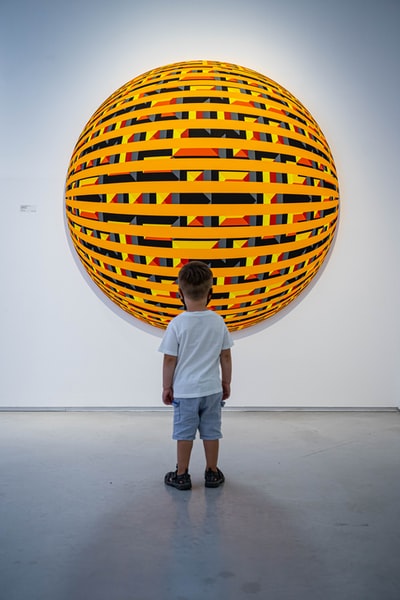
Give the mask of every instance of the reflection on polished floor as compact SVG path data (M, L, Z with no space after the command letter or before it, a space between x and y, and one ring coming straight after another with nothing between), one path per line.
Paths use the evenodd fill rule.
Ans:
M225 412L220 465L227 479L219 489L204 489L202 445L198 439L195 443L191 468L193 490L181 492L163 485L163 475L175 465L175 446L171 438L171 415L168 410L161 412L106 412L0 413L0 600L242 600L248 598L279 600L398 600L400 596L400 413L391 412Z

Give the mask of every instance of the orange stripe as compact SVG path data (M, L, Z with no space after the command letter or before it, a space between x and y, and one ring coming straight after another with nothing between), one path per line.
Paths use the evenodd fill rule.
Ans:
M145 247L107 241L92 237L79 232L79 237L69 223L69 228L73 239L77 240L81 239L102 248L124 253L143 255L143 252L151 256L159 256L161 250L165 258L177 257L175 258L203 259L210 255L210 258L242 258L252 256L258 256L274 254L281 254L288 251L305 248L311 244L315 244L327 237L332 235L333 232L319 234L310 239L287 243L280 243L272 245L242 248L214 248L209 250L200 248L164 248L147 246Z
M235 284L213 285L213 292L216 293L228 292L232 294L237 291L237 295L231 296L223 301L224 304L236 303L239 297L241 303L242 296L240 292L258 289L264 287L269 293L277 289L282 290L281 284L292 278L296 277L304 273L314 272L322 262L323 258L319 257L312 265L312 271L308 265L292 272L261 281L257 280ZM113 272L103 267L94 264L87 261L84 256L80 254L81 258L92 272L96 273L100 272L118 281L136 286L143 287L149 290L164 291L166 295L162 294L156 295L160 302L162 301L174 304L181 304L181 300L170 297L170 292L178 290L177 286L170 283L160 283L139 279ZM124 288L125 292L133 295L140 294L144 295L140 297L150 297L154 299L154 295ZM211 301L211 305L218 306L223 302L218 299ZM282 268L278 263L275 270L279 270ZM252 294L247 294L246 297L256 298ZM286 284L291 287L294 283Z
M282 260L260 265L253 265L225 268L227 267L213 267L213 273L215 279L222 277L232 277L265 273L294 266L308 261L311 257L318 258L319 254L315 255L315 250L311 250L295 259ZM82 249L78 244L76 250L83 260L87 262L85 255L89 255L91 258L123 270L132 271L136 273L145 275L154 274L155 269L154 265L146 265L125 260L118 260L87 248ZM178 277L180 267L169 267L157 266L157 274L166 277ZM322 254L323 249L319 248L319 253ZM146 247L142 247L142 255ZM159 248L159 251L163 249Z
M174 152L180 149L188 148L193 149L202 148L244 150L262 151L288 155L301 158L307 158L329 168L333 169L333 161L327 160L317 153L283 143L268 142L255 140L248 140L229 138L186 138L180 137L132 142L108 147L89 152L80 158L75 154L71 162L71 168L77 168L75 167L83 162L107 156L111 156L116 154L164 149L170 149ZM290 135L286 135L286 130L281 137L290 138ZM153 159L148 157L147 162ZM329 159L330 154L326 152ZM169 158L165 158L166 163ZM221 160L216 156L216 160Z
M123 142L117 145L112 145L100 150L93 151L81 156L83 150L108 139L123 135L124 138L128 138L135 133L154 130L159 131L166 129L157 122L157 128L151 122L152 127L143 127L131 126L115 131L107 132L92 139L81 147L76 147L71 163L76 169L76 165L88 160L125 152L131 152L156 148L186 147L183 144L188 144L190 148L195 147L197 143L200 147L219 147L216 142L221 140L226 142L220 147L229 148L233 145L235 149L240 150L244 148L264 150L268 151L275 143L255 140L238 140L234 138L184 138L180 137L132 142ZM197 129L214 129L219 122L225 129L240 130L278 135L283 137L296 139L318 149L320 144L290 130L264 125L240 122L240 127L229 126L229 123L237 123L237 121L213 121L199 120L193 121L183 120L173 129L184 130L191 126ZM279 149L285 148L302 155L306 150L285 144L279 144ZM318 154L312 153L312 160L319 162L325 161ZM330 157L330 150L322 145L322 151ZM259 144L259 146L244 146L245 143L249 144ZM334 170L333 160L329 164ZM207 146L206 142L212 140Z
M317 263L313 269L309 272L309 276L299 282L292 282L283 286L275 285L271 285L267 287L265 292L258 294L237 295L233 297L226 298L223 303L227 305L235 305L250 302L254 302L265 299L279 291L280 293L293 288L293 293L299 293L298 288L302 289L307 284L317 271L320 263ZM161 303L166 302L173 304L182 305L181 301L168 296L154 295L124 288L118 288L118 284L108 281L105 283L97 274L98 269L96 267L96 271L90 271L94 279L101 281L103 289L111 292L120 303L125 301L129 303L129 299L122 297L120 291L132 296L136 299L141 298L144 300L149 300L155 303ZM231 286L227 289L222 286L213 286L214 292L232 291ZM216 299L210 301L209 306L214 307L221 305L221 300ZM223 314L230 310L234 315L239 309L224 309L220 311ZM284 282L291 275L286 275L278 279ZM263 282L258 282L258 286L249 289L255 289L265 286L259 285ZM107 276L117 275L108 271L106 271ZM252 307L244 307L244 311ZM277 278L273 283L278 283ZM147 308L144 303L143 309ZM259 304L254 304L255 308Z
M140 120L135 124L116 128L109 131L103 131L104 128L113 124L117 125L126 120L142 116L150 116L162 111L148 109L125 115L123 119L119 118L111 119L97 128L90 128L80 136L80 140L86 140L82 143L77 143L74 154L78 154L95 144L118 137L128 138L137 133L168 130L205 129L222 129L237 131L246 131L276 135L292 138L319 148L326 153L330 153L323 134L306 124L301 124L301 128L311 135L306 135L290 129L282 128L279 123L272 123L268 124L246 121L239 121L227 118L205 119L200 118L192 119L178 119L140 123ZM180 112L206 112L207 103L189 105L183 104L171 105L174 110L163 111L173 113ZM254 109L252 117L264 116L275 120L279 119L279 114L275 112L265 111ZM281 115L282 121L294 127L299 126L299 122L292 118ZM231 105L221 105L220 109L215 111L227 113L241 111L229 110ZM90 137L87 141L85 137L90 133ZM122 142L118 147L126 144ZM175 137L170 139L180 139ZM265 144L270 142L262 142Z
M286 120L303 129L307 128L295 118L283 114L279 111L289 111L313 124L317 131L319 126L310 114L306 114L304 109L299 102L294 102L289 94L285 94L284 100L288 103L284 106L280 95L266 84L266 89L256 88L251 85L241 84L236 82L226 83L220 83L214 80L210 80L210 86L223 85L229 88L248 89L252 94L237 93L231 89L225 90L195 89L183 90L176 90L177 82L163 84L163 90L173 90L150 95L143 96L152 91L158 91L160 87L159 83L138 90L133 83L126 91L117 102L111 102L107 105L103 105L94 114L88 122L88 127L93 125L100 118L111 117L105 122L100 123L100 128L140 115L157 114L157 112L182 112L192 110L196 110L204 112L212 111L237 112L243 112L260 116L271 115L271 118ZM196 98L202 97L206 98L229 99L229 104L222 102L204 103L169 102L172 100L191 97ZM112 117L117 112L122 109L127 109L149 102L153 103L150 107L131 111ZM265 109L252 107L250 103L257 103L265 105ZM126 102L126 97L136 95L135 99ZM263 98L261 94L272 96L276 94L276 98ZM188 81L180 81L177 85L188 85ZM197 85L193 81L190 85ZM277 111L270 110L274 107Z
M128 174L132 172L168 172L184 170L199 171L213 170L239 172L259 172L297 175L304 178L311 177L337 185L337 178L330 173L294 163L279 163L272 160L254 160L243 158L232 159L214 158L176 158L172 157L165 159L156 158L152 159L130 161L121 163L101 165L94 167L89 167L68 177L67 185L81 179L114 174ZM81 162L85 162L88 157L84 157ZM76 168L79 163L74 163L74 170ZM318 156L314 159L318 163ZM145 188L145 182L141 183Z
M154 213L161 216L219 216L228 212L229 216L246 216L276 214L301 214L305 212L314 212L338 207L338 200L325 200L321 202L308 202L261 204L233 204L229 205L221 204L170 204L114 203L90 202L70 199L73 193L68 191L66 205L71 208L95 213L102 212L117 214L148 215ZM331 196L335 196L333 190Z
M299 221L298 223L255 226L248 225L233 227L226 226L210 227L200 227L179 226L175 227L168 225L134 225L116 222L106 223L86 218L82 218L77 216L69 215L70 221L84 227L101 232L167 239L215 239L217 240L223 238L236 239L251 238L263 236L274 236L284 234L290 234L297 235L298 233L316 229L330 223L333 219L332 215L322 218L309 221Z
M334 195L334 190L307 185L259 182L203 181L191 181L193 182L179 181L174 182L168 181L162 181L160 182L146 182L145 187L142 182L103 184L92 184L73 189L69 191L69 195L78 196L106 194L125 194L130 193L135 194L139 194L143 192L150 193L202 193L206 194L213 193L248 193L283 194L287 193L304 196L311 195L316 195L329 198Z
M265 88L256 87L253 85L230 80L222 81L217 80L211 76L201 80L193 76L192 80L185 79L179 80L178 85L199 86L200 89L176 90L177 85L177 81L165 82L162 85L163 91L150 96L148 92L160 90L160 82L145 84L138 88L132 80L127 86L126 94L121 96L121 99L116 102L111 102L109 106L104 108L101 114L112 114L121 106L128 107L150 101L156 103L165 99L185 97L201 97L232 98L247 101L251 100L267 105L272 103L282 110L287 110L288 106L282 105L282 98L279 94L279 90L283 89L277 83L278 91L271 85L272 81L267 78L258 77L257 83L261 83ZM299 103L294 102L288 93L285 99L293 109L299 112ZM217 90L207 89L208 86L216 87L221 86L231 88L227 90ZM137 97L128 103L124 101L127 95L133 95L137 93ZM249 94L240 93L243 88L253 93ZM263 98L261 94L272 96L276 95L276 98ZM247 74L243 71L240 76L245 79ZM232 88L237 89L238 93L232 91ZM164 92L164 90L173 90L169 91Z

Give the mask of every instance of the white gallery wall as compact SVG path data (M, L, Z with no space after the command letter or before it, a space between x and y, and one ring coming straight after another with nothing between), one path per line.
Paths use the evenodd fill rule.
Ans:
M157 351L163 333L134 320L101 297L77 262L65 229L63 195L68 162L82 128L101 102L125 82L150 69L176 61L200 59L223 60L255 69L289 89L314 115L332 149L338 171L341 200L340 221L334 246L318 277L297 302L263 324L235 334L232 407L399 407L400 384L399 249L400 200L397 182L400 173L399 110L400 3L396 0L281 0L168 0L113 0L4 0L0 6L1 117L0 184L1 188L0 407L161 407L161 356Z

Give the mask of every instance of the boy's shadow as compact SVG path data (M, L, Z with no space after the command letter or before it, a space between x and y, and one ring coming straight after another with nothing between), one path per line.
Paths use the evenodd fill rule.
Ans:
M140 504L136 501L117 510L105 521L98 524L98 530L71 566L70 583L65 598L107 600L182 600L234 598L260 594L262 598L270 597L276 600L297 596L303 582L313 578L315 569L314 561L309 558L315 553L302 539L301 533L293 529L288 514L261 490L253 489L229 481L218 489L207 489L197 481L191 491L181 491L157 485Z

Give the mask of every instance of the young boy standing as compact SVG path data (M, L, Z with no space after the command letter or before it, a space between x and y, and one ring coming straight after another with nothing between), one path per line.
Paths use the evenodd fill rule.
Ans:
M198 429L203 442L206 462L205 479L205 487L217 487L224 482L224 475L218 468L219 439L222 438L221 427L221 403L230 396L231 370L231 349L233 341L222 317L207 308L212 292L213 274L207 265L199 261L191 261L180 270L178 278L179 292L186 310L173 319L169 324L159 350L164 353L163 370L163 389L162 398L165 405L174 405L174 416L173 439L177 440L177 469L166 474L164 483L180 490L191 490L191 480L188 470L193 443Z

